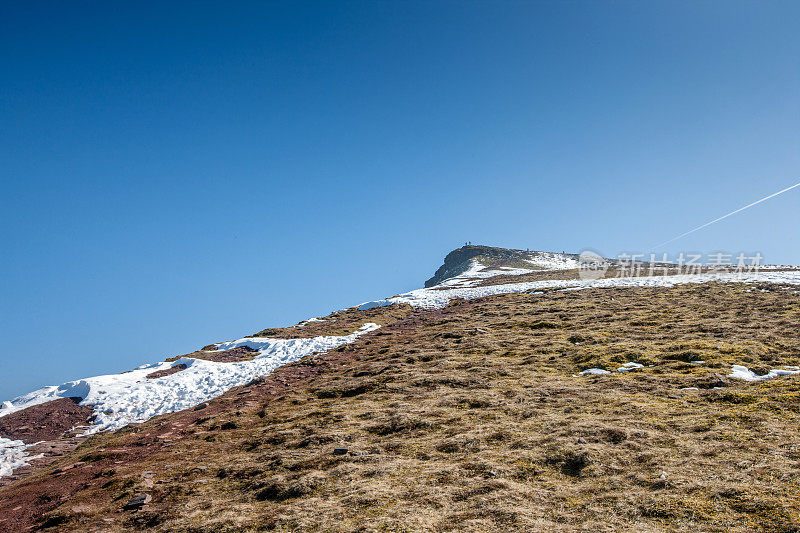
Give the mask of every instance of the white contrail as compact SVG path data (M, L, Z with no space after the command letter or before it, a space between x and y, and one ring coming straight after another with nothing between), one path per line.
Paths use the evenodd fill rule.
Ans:
M672 242L706 227L742 211L763 202L799 186L800 186L800 182L791 186L745 206L693 229L662 243L655 246L652 248L658 248L664 245Z

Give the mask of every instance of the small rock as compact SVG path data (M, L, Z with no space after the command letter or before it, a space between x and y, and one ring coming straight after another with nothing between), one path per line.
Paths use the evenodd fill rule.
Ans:
M198 411L204 409L208 407L208 403L204 402L199 404L193 408L194 411Z
M577 443L582 444L586 444L587 442L585 438L581 437L577 439Z
M349 449L347 448L335 448L333 451L333 455L345 455L348 453Z
M124 506L124 510L136 510L140 508L151 501L152 497L148 494L138 494L129 500Z

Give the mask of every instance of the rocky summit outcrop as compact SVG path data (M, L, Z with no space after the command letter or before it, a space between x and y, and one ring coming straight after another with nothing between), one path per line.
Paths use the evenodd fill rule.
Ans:
M577 262L579 256L575 254L541 252L535 251L501 248L482 245L466 245L448 253L442 264L431 278L426 281L424 286L428 288L439 284L446 280L462 274L470 269L475 260L485 267L524 268L534 270L550 266L554 260L560 264L569 265L572 261Z

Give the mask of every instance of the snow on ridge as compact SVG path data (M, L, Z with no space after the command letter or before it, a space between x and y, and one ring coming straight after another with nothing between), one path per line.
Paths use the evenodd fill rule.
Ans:
M432 309L443 308L454 298L472 299L495 295L550 288L576 290L591 288L634 287L672 287L680 284L718 282L755 283L759 282L782 283L800 285L800 271L772 271L770 272L735 273L720 272L716 273L610 278L593 280L587 279L547 280L475 287L460 287L444 288L440 285L436 287L418 289L389 298L367 302L357 306L360 310L390 305L394 303L406 303L416 307Z
M317 317L313 317L308 319L297 324L298 327L304 326L310 323L315 322L323 322L326 320Z
M0 416L63 397L82 397L81 405L94 406L94 424L84 434L118 429L134 422L143 422L155 416L187 409L218 396L233 388L269 374L280 366L296 361L307 355L323 352L354 341L360 336L380 328L379 324L367 323L354 333L344 336L325 336L295 339L245 338L218 344L222 351L238 346L248 346L259 351L253 360L229 363L184 357L175 361L144 365L126 373L99 376L68 382L58 386L48 386L0 405ZM161 378L147 379L146 375L154 371L167 369L180 364L188 365L185 370Z
M531 273L536 271L531 269L517 268L502 266L487 266L483 264L476 258L471 259L469 268L465 271L458 275L447 279L435 286L438 287L469 287L474 285L482 279L489 278L500 275L522 275Z

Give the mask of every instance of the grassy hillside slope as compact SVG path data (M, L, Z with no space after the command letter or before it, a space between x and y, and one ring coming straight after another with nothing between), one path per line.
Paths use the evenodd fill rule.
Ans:
M665 289L631 288L504 295L453 304L436 312L394 307L346 312L327 323L313 323L319 334L327 327L351 329L350 321L382 321L385 327L335 351L284 367L265 379L234 390L196 411L176 412L112 434L94 436L61 462L0 490L0 529L18 531L28 527L66 531L145 529L169 531L448 531L463 530L800 531L800 377L752 383L726 378L732 364L743 364L761 373L783 365L800 365L800 299L783 287L709 284ZM642 363L645 369L600 376L574 376L589 366L614 370L628 361ZM147 496L145 505L122 509L136 495Z

